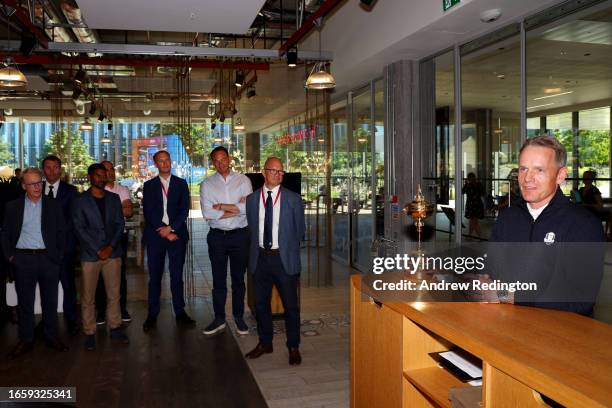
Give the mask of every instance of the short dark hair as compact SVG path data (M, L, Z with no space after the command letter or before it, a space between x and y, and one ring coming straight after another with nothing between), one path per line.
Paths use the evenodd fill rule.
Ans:
M554 136L546 135L541 135L526 139L519 151L519 156L525 148L529 146L544 147L552 149L555 153L555 159L559 169L566 166L567 156L566 150L564 146Z
M169 158L171 157L169 152L165 150L159 150L153 155L153 159L155 162L158 156L159 155L164 153L167 154Z
M220 151L226 152L225 153L229 158L229 153L227 149L223 146L217 146L211 151L209 156L211 160L212 160L213 155L217 152Z
M96 170L101 170L105 172L106 172L106 168L100 163L92 163L88 168L88 172L87 170L88 175L92 175Z
M46 161L53 161L58 163L60 167L62 163L60 158L58 156L54 155L47 155L42 161L42 166L44 167Z

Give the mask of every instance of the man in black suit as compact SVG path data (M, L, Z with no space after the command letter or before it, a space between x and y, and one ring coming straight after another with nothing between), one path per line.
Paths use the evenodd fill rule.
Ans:
M106 169L102 164L96 163L88 167L88 175L91 187L76 198L73 207L73 219L75 231L80 243L80 254L82 269L82 294L81 299L83 331L86 335L85 346L87 350L94 350L96 345L95 338L96 329L95 310L95 295L99 274L103 273L107 299L107 307L106 312L111 340L126 344L130 341L121 328L120 295L120 276L122 247L120 241L125 226L121 203L118 195L105 190L107 176Z
M64 317L69 333L74 335L78 333L79 329L77 315L75 275L75 263L77 243L76 237L74 231L71 213L71 208L77 193L76 187L72 185L60 180L62 170L61 161L57 156L49 155L42 160L42 169L45 177L45 181L43 185L43 195L53 198L60 204L64 214L66 237L64 258L60 270L60 280L62 284L63 294L63 309Z
M186 326L194 326L195 322L185 311L183 280L183 269L186 253L186 248L189 237L186 222L189 214L190 198L187 182L183 179L171 174L171 158L169 152L161 150L155 153L153 158L160 175L144 183L143 190L143 211L145 222L143 234L143 240L147 253L147 263L150 277L148 291L148 315L143 325L143 330L148 331L155 327L160 308L161 282L166 255L168 253L173 308L175 313L177 323Z
M61 208L58 203L42 195L42 175L39 169L29 168L23 172L22 185L27 194L7 204L2 231L2 245L4 255L15 269L15 281L19 307L19 342L9 355L9 359L16 358L32 350L34 338L34 307L37 282L40 288L41 302L44 324L44 333L47 344L58 351L67 351L68 349L58 338L57 304L60 267L64 252L65 238L64 219Z

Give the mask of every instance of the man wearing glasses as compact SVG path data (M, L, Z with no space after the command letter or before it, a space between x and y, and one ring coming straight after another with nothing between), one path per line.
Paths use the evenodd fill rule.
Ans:
M248 333L248 327L243 319L244 309L245 285L244 278L248 260L248 234L245 207L245 201L247 196L253 192L250 180L244 175L232 171L230 165L231 158L225 147L219 146L212 150L210 157L217 173L205 179L200 186L200 198L201 208L204 218L208 221L210 228L207 238L208 249L213 277L213 305L215 316L213 321L202 332L208 336L221 331L226 327L225 316L225 306L227 294L227 265L229 259L232 285L232 311L238 334L244 335Z
M303 238L305 230L304 209L300 195L280 186L284 175L283 164L278 157L270 157L266 161L262 172L264 176L264 186L247 197L246 204L247 218L250 232L249 270L253 274L255 290L255 304L257 316L259 343L253 350L246 354L247 358L255 359L266 353L273 353L272 343L273 335L271 304L272 286L276 285L283 304L287 337L286 345L289 352L289 365L298 365L302 362L299 350L300 334L300 316L297 290L301 268L300 257L300 242Z
M7 357L11 359L17 358L33 349L34 333L34 309L36 285L39 284L44 327L44 335L48 346L59 351L69 350L58 338L58 319L57 314L58 288L60 277L60 267L64 255L65 241L65 229L62 208L58 202L42 194L42 175L39 169L29 168L22 173L22 188L26 191L25 195L7 204L2 231L2 239L3 253L15 269L15 281L19 307L19 342Z

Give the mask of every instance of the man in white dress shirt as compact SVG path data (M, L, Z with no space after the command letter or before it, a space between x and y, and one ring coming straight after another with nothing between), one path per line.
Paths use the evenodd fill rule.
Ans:
M226 327L225 314L225 306L227 294L227 265L229 259L232 288L232 311L238 334L248 334L248 327L243 320L244 308L245 286L244 276L246 271L248 261L249 239L245 208L246 197L252 192L252 186L250 181L245 175L234 172L230 167L231 158L226 148L218 145L209 155L217 173L206 178L200 185L200 198L201 208L204 218L208 221L210 228L207 238L207 242L213 277L213 303L215 318L202 332L208 336L221 331Z

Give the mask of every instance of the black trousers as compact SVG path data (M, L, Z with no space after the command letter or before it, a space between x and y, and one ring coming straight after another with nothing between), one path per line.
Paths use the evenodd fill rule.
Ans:
M300 340L300 314L297 290L299 282L299 275L289 275L285 273L279 255L266 255L260 252L254 277L255 297L255 303L257 318L259 341L264 344L272 344L273 332L271 305L271 300L273 284L277 287L283 304L287 337L287 348L295 348L299 346Z
M207 236L208 251L211 264L213 279L213 288L212 292L213 300L213 306L216 319L225 319L225 306L227 295L227 270L229 259L232 290L232 313L235 318L243 318L244 311L245 283L244 277L248 263L249 241L248 229L242 229L225 233L211 229Z
M127 312L127 284L126 269L127 257L128 233L123 233L120 242L122 248L121 265L120 290L120 306L122 314ZM105 316L107 303L106 291L105 289L103 275L100 272L98 283L96 289L95 301L96 309L97 316Z
M53 263L45 253L31 253L17 252L14 259L15 273L15 283L18 301L19 331L19 339L32 342L34 338L34 309L36 286L39 283L44 329L44 334L47 339L52 339L58 336L58 318L57 314L58 288L60 277L60 265Z

